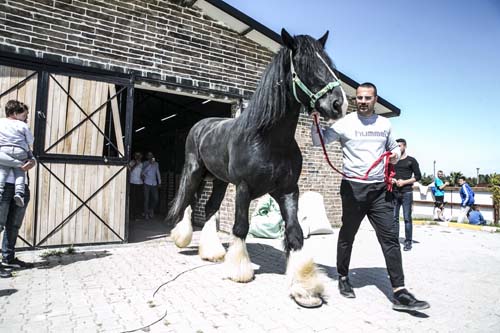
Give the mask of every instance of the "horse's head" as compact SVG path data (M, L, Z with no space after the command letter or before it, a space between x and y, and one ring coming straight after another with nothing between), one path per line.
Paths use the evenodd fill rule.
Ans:
M328 30L324 36L317 40L309 36L303 35L293 37L283 28L281 34L283 43L288 50L290 61L291 88L296 100L300 103L305 106L309 114L315 109L326 119L337 119L342 117L346 114L348 103L345 93L342 88L334 67L324 48L328 35Z

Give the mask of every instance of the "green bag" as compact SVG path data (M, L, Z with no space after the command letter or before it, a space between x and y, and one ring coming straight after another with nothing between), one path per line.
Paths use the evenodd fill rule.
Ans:
M264 198L258 204L251 219L249 233L255 237L262 238L283 238L284 234L284 221L281 216L279 208L275 201L268 195L268 199Z

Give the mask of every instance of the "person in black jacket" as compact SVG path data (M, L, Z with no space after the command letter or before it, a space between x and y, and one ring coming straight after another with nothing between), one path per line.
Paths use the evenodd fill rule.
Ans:
M421 179L421 174L417 160L406 153L406 148L407 144L405 139L400 138L395 141L399 144L401 152L401 157L397 164L395 164L395 174L393 181L395 185L393 189L394 215L395 224L399 225L399 214L401 206L403 207L403 214L405 225L405 238L404 251L409 251L412 247L412 214L413 192L413 184Z

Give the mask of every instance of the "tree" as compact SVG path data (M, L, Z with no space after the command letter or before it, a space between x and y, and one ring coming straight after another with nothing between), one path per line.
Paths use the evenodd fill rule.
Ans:
M463 174L459 171L455 172L450 172L449 180L450 186L459 186L458 181L459 178L463 176Z
M494 223L497 224L499 220L500 210L500 174L498 174L494 173L490 175L489 182L489 186L491 190L492 194L494 210Z
M422 176L421 180L419 181L422 185L426 186L434 182L434 176L432 175L427 175L425 172Z
M475 177L467 177L466 180L468 184L472 187L477 186L478 182L477 183L477 178Z
M485 184L483 183L490 184L490 177L491 179L490 175L486 174L480 174L479 177L480 182L478 183Z

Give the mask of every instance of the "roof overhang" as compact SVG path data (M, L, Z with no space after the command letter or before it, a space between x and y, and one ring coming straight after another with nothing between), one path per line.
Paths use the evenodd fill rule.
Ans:
M216 20L235 31L242 36L246 37L276 53L281 47L281 41L279 35L246 15L235 8L222 1L204 0L197 0L194 4L210 17Z
M206 14L213 19L230 28L242 36L251 40L275 53L281 48L281 39L280 35L228 4L221 0L197 0L193 5L198 7ZM379 96L378 101L375 107L375 113L389 117L399 116L401 112L400 109ZM346 94L350 96L355 96L358 83L339 71L341 82Z

